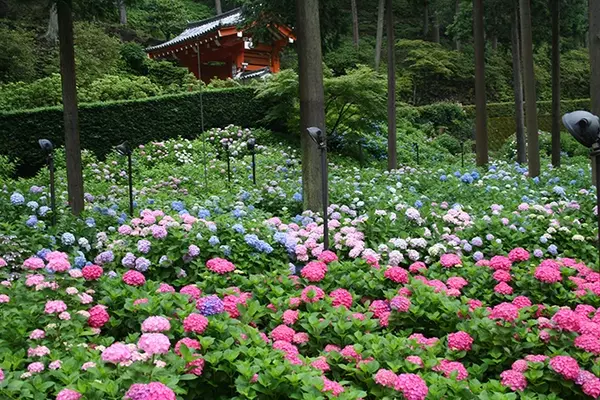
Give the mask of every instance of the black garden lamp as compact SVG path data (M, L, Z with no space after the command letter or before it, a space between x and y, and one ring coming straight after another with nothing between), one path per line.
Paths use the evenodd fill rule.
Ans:
M129 197L129 213L132 218L134 212L133 197L133 193L132 170L132 153L133 151L126 141L125 142L115 147L117 153L122 156L126 156L128 161L128 175Z
M52 225L54 226L56 223L56 208L55 185L55 172L53 150L54 152L54 147L51 141L47 139L40 139L38 142L40 147L42 151L46 156L46 161L50 176L50 195L52 215Z
M320 150L321 160L322 186L322 194L324 226L324 250L329 250L328 211L328 183L327 160L327 150L325 136L320 128L316 127L309 127L307 130L310 137L317 145Z
M225 151L226 154L227 168L228 183L230 186L231 182L231 174L230 159L229 148L230 146L228 142L224 142L223 144Z
M600 121L599 117L586 111L576 111L565 114L562 119L564 125L571 135L580 143L586 147L590 148L590 155L595 163L596 173L595 180L597 195L597 211L598 233L600 234L600 149ZM599 262L600 264L600 239L598 242Z
M253 184L256 185L256 164L255 153L256 141L254 138L250 138L247 143L247 147L249 152L251 152L252 158L252 174Z

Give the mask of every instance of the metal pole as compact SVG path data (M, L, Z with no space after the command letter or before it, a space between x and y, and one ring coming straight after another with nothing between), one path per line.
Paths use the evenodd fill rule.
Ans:
M229 148L228 144L225 148L226 152L227 164L227 169L228 179L229 185L231 182L231 178L230 161L229 152Z
M53 153L49 153L47 161L50 175L50 192L52 215L52 225L54 226L56 223L56 207L55 184L55 170L54 166Z
M324 142L321 146L321 158L322 180L323 211L324 227L323 233L324 235L324 250L329 250L329 239L328 216L328 177L326 156L326 152L327 148Z
M600 146L596 143L591 153L591 157L595 158L596 171L597 171L596 175L596 179L595 186L596 184L597 204L597 213L598 235L597 239L598 251L599 258L598 259L598 266L600 266L600 173L597 172L600 171Z
M256 185L256 165L255 156L255 152L253 149L252 154L252 170L253 184Z
M461 145L461 167L465 168L464 167L464 142L462 142Z
M133 197L133 192L132 171L132 156L133 155L129 154L127 155L128 159L128 169L129 191L129 212L131 217L133 217L134 212Z

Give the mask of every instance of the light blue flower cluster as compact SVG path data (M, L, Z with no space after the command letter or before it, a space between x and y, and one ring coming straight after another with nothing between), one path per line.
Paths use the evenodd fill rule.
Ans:
M29 227L34 227L37 225L38 221L37 217L34 215L30 215L25 224Z
M294 253L295 255L295 250L298 240L297 238L294 238L287 234L283 232L275 232L273 236L273 240L276 242L285 246L287 252L291 254Z
M211 246L215 246L221 242L217 236L211 236L209 239L209 243Z
M254 234L248 234L244 236L244 238L245 242L252 247L261 252L268 254L270 254L273 250L272 246L266 242L258 238L258 236Z
M15 192L10 196L10 200L13 205L21 205L25 203L25 199L23 195L17 192Z
M171 204L171 208L175 211L179 212L183 210L184 210L185 206L183 202L181 201L173 201Z
M75 243L76 240L74 235L72 233L66 232L61 236L61 241L63 245L68 246L69 246Z
M236 233L243 234L245 233L245 228L240 224L236 224L232 226L232 228Z
M39 217L40 216L44 217L47 213L51 211L50 207L46 206L41 206L38 210Z

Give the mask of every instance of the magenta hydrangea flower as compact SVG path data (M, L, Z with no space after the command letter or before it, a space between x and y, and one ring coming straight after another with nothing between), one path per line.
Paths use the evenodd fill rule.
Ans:
M48 314L59 313L63 312L67 310L67 306L63 301L59 300L53 300L55 301L50 301L46 302L44 312Z
M340 384L338 382L332 381L325 377L323 377L323 381L324 385L322 391L323 393L328 392L330 392L334 397L338 397L338 396L345 391L344 387Z
M423 400L427 397L428 391L428 387L426 383L420 376L416 374L399 374L395 382L394 387L396 390L401 392L406 400Z
M197 300L201 297L202 293L202 291L195 285L188 285L181 288L180 293L183 294L187 295L192 299Z
M236 268L234 264L227 260L220 258L214 258L206 261L206 266L209 271L214 272L218 274L225 274L234 271Z
M207 327L209 323L208 319L204 316L200 314L196 313L192 313L184 319L183 325L185 332L191 332L199 334L203 333Z
M530 253L524 249L520 247L514 249L509 252L508 257L511 262L518 262L527 261L530 257Z
M84 267L81 271L84 279L90 281L94 281L99 279L103 274L103 268L97 265L89 265Z
M197 340L189 338L183 338L177 342L175 346L175 353L181 356L181 351L180 349L182 345L184 345L190 350L199 350L201 347L200 343Z
M552 369L556 372L561 375L566 379L570 380L574 380L578 377L580 369L578 364L576 360L569 356L556 356L551 358L549 364Z
M271 338L275 341L281 341L292 342L294 338L295 333L294 329L287 327L289 326L283 325L279 325L271 331Z
M159 382L152 382L147 384L135 384L131 385L129 389L125 395L125 400L176 400L176 395L170 388L163 384Z
M514 391L523 391L527 386L527 381L523 373L518 371L512 370L507 370L500 373L501 380L501 384L509 388Z
M327 272L327 266L324 262L318 261L310 261L303 269L302 267L301 276L311 282L318 282L324 279Z
M316 286L308 286L302 291L301 296L302 301L306 303L314 303L321 300L325 297L325 295L324 291L320 288Z
M374 377L374 381L379 385L384 386L390 388L394 388L397 379L397 375L392 371L385 369L379 369Z
M384 273L384 277L396 283L406 284L409 280L408 279L409 272L403 268L391 266L393 267L388 267Z
M400 296L395 296L390 302L390 306L392 310L395 310L399 312L408 312L410 308L411 304L411 303L410 299L404 296L398 295Z
M146 280L143 274L142 273L135 270L128 270L123 276L123 282L131 286L141 286L145 284Z
M461 331L456 332L448 334L448 347L450 350L463 351L470 351L473 343L473 339L467 332Z
M325 250L318 256L318 260L323 262L327 264L338 260L338 259L337 255L333 252L329 250Z
M342 288L338 288L331 292L330 296L332 300L332 306L337 307L343 306L350 310L353 300L352 294L347 290Z
M124 344L120 343L114 343L103 351L101 355L102 360L106 362L116 364L125 362L129 361L132 357L132 353L128 346Z
M293 325L297 320L299 316L299 311L297 310L287 310L283 313L282 317L284 324L289 325Z
M451 254L447 253L449 254L443 254L441 257L440 262L443 267L448 268L454 267L462 265L462 264L461 260L459 256L455 254Z
M560 270L552 267L540 265L536 269L534 273L534 277L540 281L546 283L552 284L553 283L559 282L562 280L562 276Z
M56 400L79 400L82 396L83 395L78 392L70 389L62 389L58 394L56 398Z

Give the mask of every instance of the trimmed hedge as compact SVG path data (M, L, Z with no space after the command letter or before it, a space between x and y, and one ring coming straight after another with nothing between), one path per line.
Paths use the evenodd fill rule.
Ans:
M116 145L126 140L132 145L138 145L154 140L161 140L178 137L193 138L201 133L200 92L161 96L146 99L86 104L81 104L79 108L79 121L82 148L93 151L98 157L104 157ZM0 153L18 159L19 174L33 173L45 163L37 142L41 138L48 138L58 147L64 145L63 115L61 106L40 109L0 113L0 139L5 145L0 148ZM234 124L246 127L258 126L265 112L265 104L255 98L254 89L246 87L235 88L204 91L204 123L206 129Z
M514 117L514 109L515 107L514 102L507 102L505 103L491 103L487 105L488 118L505 117ZM565 100L561 101L561 112L564 113L582 109L589 109L591 104L591 99L587 99ZM538 116L545 115L551 115L552 101L540 101L537 103L538 107ZM464 106L465 113L471 118L475 118L475 105Z

